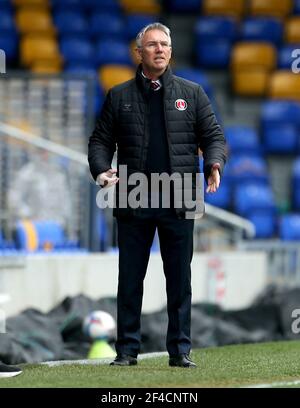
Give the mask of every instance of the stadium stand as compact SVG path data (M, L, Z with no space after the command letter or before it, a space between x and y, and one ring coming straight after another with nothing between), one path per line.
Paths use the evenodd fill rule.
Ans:
M300 49L300 0L185 0L167 0L163 2L155 0L26 0L0 0L0 48L5 51L9 67L27 70L37 74L72 75L82 75L91 78L94 97L92 105L93 114L97 114L102 106L105 93L114 85L130 79L135 75L135 67L140 61L135 51L135 36L139 29L149 23L160 20L170 26L176 42L175 57L172 62L174 73L201 85L212 101L217 114L224 125L228 143L229 161L220 190L214 195L205 194L205 199L209 203L245 216L254 223L257 229L257 238L271 238L281 233L274 195L278 194L278 187L272 192L274 179L270 172L271 166L278 166L278 156L285 157L290 167L290 177L287 181L291 211L300 211L299 165L300 99L300 76L291 72L291 66L295 59L292 54L295 49ZM176 52L181 49L193 48L192 59L178 64ZM83 146L81 130L77 131L77 138L73 145ZM61 140L57 129L57 140ZM180 33L180 24L184 29ZM239 186L240 180L245 185ZM243 105L247 112L243 113Z

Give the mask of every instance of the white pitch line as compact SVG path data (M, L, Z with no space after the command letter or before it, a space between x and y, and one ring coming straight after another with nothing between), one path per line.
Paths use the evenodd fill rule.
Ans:
M275 382L267 384L256 384L248 386L241 387L244 388L263 388L280 387L296 385L300 384L300 380L294 380L296 381L279 382Z
M53 361L43 362L39 363L42 365L46 365L49 367L54 367L58 366L78 364L81 365L106 365L113 361L115 357L113 357L109 358L90 359L76 360L65 360ZM141 354L138 356L138 360L141 360L149 358L164 356L168 356L168 352L155 352L151 353L147 353Z

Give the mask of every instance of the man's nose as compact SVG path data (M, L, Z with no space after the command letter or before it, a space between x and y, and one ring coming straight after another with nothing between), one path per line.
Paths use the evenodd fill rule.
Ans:
M163 48L161 44L161 43L158 42L157 44L156 51L161 52L162 52Z

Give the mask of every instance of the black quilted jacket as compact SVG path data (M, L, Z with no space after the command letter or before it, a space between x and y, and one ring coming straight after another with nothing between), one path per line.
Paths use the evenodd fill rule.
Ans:
M222 173L226 158L225 148L226 144L221 128L218 124L207 96L201 87L197 84L173 75L169 67L161 77L164 91L165 122L168 141L171 172L186 173L199 173L198 147L203 152L204 162L204 175L207 182L213 163L220 163ZM148 96L150 89L150 80L141 76L141 66L137 69L136 78L114 87L108 93L98 121L89 141L88 157L91 173L95 181L99 174L111 168L112 159L117 146L118 160L118 165L126 164L128 168L128 174L139 171L145 171L148 144L149 140L148 123ZM181 111L178 100L184 100ZM118 215L118 211L114 211L114 215Z

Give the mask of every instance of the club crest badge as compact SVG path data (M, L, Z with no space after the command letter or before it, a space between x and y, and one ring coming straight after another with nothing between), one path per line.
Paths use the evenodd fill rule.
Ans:
M177 99L175 102L175 106L177 110L182 111L186 110L187 108L187 102L185 100L181 99Z

